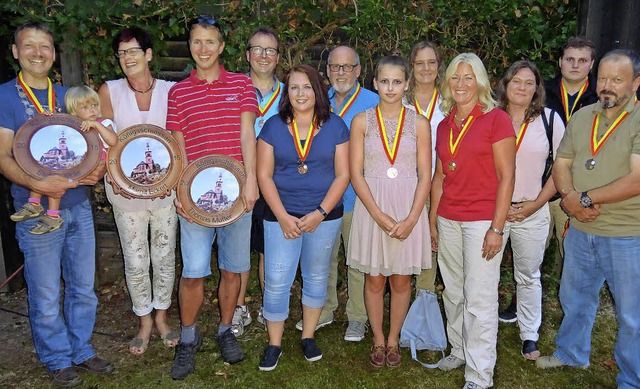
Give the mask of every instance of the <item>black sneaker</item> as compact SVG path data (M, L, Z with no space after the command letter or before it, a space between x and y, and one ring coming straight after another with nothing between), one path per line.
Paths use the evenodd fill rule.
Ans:
M311 362L316 361L322 359L322 353L320 349L317 345L314 338L306 338L302 339L301 343L306 360Z
M113 365L109 362L94 355L94 356L75 366L78 368L89 371L94 373L99 374L105 375L113 373L115 369Z
M73 366L68 367L48 372L54 384L60 387L73 387L82 384L82 380L79 374Z
M499 321L507 323L512 323L517 321L517 305L513 303L511 303L506 309L500 312L499 313L498 318L499 316Z
M280 346L269 345L265 350L264 354L259 364L259 370L264 371L270 371L274 370L277 366L279 359L282 354L282 350Z
M217 340L223 360L229 364L233 364L242 361L244 358L244 354L238 343L234 334L233 333L231 328L228 328L223 334L218 336Z
M174 360L171 372L171 375L174 380L182 380L184 379L195 370L195 357L202 344L202 339L197 330L195 331L195 343L178 343L175 348L175 353Z

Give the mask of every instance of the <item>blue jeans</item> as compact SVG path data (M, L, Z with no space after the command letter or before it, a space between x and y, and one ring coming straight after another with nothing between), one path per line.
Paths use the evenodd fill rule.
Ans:
M203 278L211 274L211 255L213 242L217 234L218 252L217 260L219 269L234 273L242 273L250 270L250 240L252 217L252 213L248 212L233 223L223 227L205 227L195 223L190 223L182 217L178 216L180 226L181 250L183 262L182 278Z
M321 222L313 233L303 232L301 237L294 239L286 239L278 222L264 222L265 260L265 283L263 316L268 320L276 322L283 321L288 317L289 309L290 292L299 263L303 280L302 299L302 304L312 308L322 308L325 302L328 277L334 243L339 233L342 218Z
M564 314L563 320L556 338L557 349L553 355L569 366L587 366L589 362L591 334L600 297L599 293L606 280L614 299L618 329L614 351L614 357L620 372L617 378L618 388L640 388L640 305L637 298L640 285L640 237L605 237L587 234L571 226L564 241L565 249L565 257L560 289L560 300Z
M58 230L42 235L33 235L28 232L36 223L37 219L16 223L16 236L25 258L24 273L28 288L29 317L34 346L39 359L50 370L56 370L80 363L92 357L95 353L90 343L96 315L97 299L94 290L95 260L95 239L92 213L89 202L87 199L74 207L59 210L65 224ZM64 281L64 300L63 305L64 315L60 311L61 275Z

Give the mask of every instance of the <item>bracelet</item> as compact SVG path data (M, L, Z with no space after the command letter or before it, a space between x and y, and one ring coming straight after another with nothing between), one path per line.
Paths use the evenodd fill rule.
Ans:
M326 218L327 214L327 212L320 206L319 206L315 209L320 212L320 214L324 217L322 218Z
M489 229L489 231L492 231L501 236L505 235L504 234L504 231L499 230L499 229L492 226L490 226Z

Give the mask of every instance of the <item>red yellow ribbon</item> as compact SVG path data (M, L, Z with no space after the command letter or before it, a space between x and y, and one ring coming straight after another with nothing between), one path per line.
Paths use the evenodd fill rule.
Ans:
M562 103L565 115L567 122L568 122L574 111L576 107L579 100L586 90L588 86L588 78L585 83L581 88L578 93L573 105L569 111L569 95L564 85L564 82L561 80L560 86L561 92Z
M471 125L475 119L471 114L468 118L461 131L458 135L454 144L453 139L453 128L450 128L449 145L449 149L451 153L453 159L455 159L460 146L462 140L468 131Z
M310 149L314 137L315 127L314 125L316 121L315 115L311 122L304 147L302 143L296 121L297 120L293 119L292 124L292 131L295 145L297 153L301 162L304 162L308 156Z
M355 92L343 106L338 115L342 118L344 117L344 116L348 111L351 107L355 101L361 90L360 84L358 84L357 83Z
M525 122L521 125L519 133L517 134L516 141L516 152L518 151L523 140L525 134L527 130L529 123L530 122Z
M260 117L263 117L265 114L271 107L277 98L280 92L280 82L276 81L277 86L276 89L272 95L270 99L269 99L264 107L259 107Z
M33 105L39 114L43 114L44 109L34 94L31 88L25 83L21 72L19 72L18 79L18 83L25 93L30 101ZM48 107L49 111L54 112L55 110L55 92L50 78L47 78L48 84L47 88L48 102Z
M393 146L389 146L389 139L379 105L376 108L376 115L383 145L384 150L389 162L393 165L397 156L397 151L399 147L402 130L404 123L406 114L406 110L404 106L401 108L395 134L395 137L393 142Z
M428 107L427 108L426 114L424 113L423 112L420 106L417 97L415 100L415 104L414 105L417 113L418 113L425 116L429 121L431 121L439 95L439 94L436 88L435 87Z
M598 130L600 118L600 114L597 114L594 118L592 126L591 135L591 154L595 157L600 151L604 144L613 133L622 123L629 115L630 113L626 111L620 112L620 114L612 124L610 128L605 132L600 140L598 140ZM638 104L638 100L634 96L635 100L634 106Z

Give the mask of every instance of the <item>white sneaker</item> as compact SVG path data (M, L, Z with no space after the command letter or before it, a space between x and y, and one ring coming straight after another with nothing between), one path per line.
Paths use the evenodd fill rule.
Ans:
M461 367L465 365L465 361L462 359L451 354L446 357L440 360L438 368L443 371L448 371L456 369Z
M367 329L366 323L355 321L349 321L347 329L345 333L344 340L346 341L357 342L361 341L364 337Z
M330 324L333 323L333 315L324 317L320 316L316 329L317 330ZM300 331L302 331L303 327L303 320L300 320L300 321L296 323L296 328Z
M245 305L242 307L238 305L235 309L232 321L232 327L231 329L233 334L237 337L243 335L245 327L249 325L252 321L250 313Z
M466 381L465 384L462 389L485 389L485 388L475 383L470 381Z
M266 320L264 319L263 312L263 307L260 307L258 314L256 318L257 322L263 325L266 325Z

